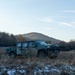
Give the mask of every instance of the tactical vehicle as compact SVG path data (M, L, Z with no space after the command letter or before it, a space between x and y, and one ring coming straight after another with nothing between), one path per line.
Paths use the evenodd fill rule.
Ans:
M43 41L39 40L35 40L33 41L19 42L17 43L15 47L10 47L6 49L6 52L9 56L14 58L15 57L18 55L22 55L28 57L28 56L32 56L35 57L33 56L42 57L46 57L44 56L53 57L57 57L60 52L60 49L58 45L47 44Z

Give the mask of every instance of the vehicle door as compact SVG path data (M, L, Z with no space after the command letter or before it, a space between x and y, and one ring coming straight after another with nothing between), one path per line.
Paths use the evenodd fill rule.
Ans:
M21 43L17 43L17 52L16 50L17 54L21 54Z
M37 48L35 43L33 42L29 42L28 46L29 56L37 56Z
M28 48L27 50L28 46L28 44L29 43L26 42L22 43L22 55L24 56L28 56Z

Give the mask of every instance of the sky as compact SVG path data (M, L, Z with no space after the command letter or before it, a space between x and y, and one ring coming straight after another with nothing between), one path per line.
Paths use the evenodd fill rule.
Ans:
M36 32L41 33L54 38L65 41L67 42L71 40L75 40L75 33L74 35L75 31L75 0L0 0L0 32L6 32L11 34L11 33L15 35L18 34L23 34L32 32Z

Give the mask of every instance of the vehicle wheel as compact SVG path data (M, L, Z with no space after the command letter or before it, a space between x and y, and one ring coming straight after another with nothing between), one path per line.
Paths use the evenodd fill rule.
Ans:
M10 53L10 58L15 58L16 56L17 55L13 52Z
M43 58L41 57L46 57L46 53L43 51L39 51L38 53L38 57Z
M52 51L48 51L47 54L49 57L52 53Z
M50 57L51 57L52 53L52 51L50 50L47 51L47 56Z

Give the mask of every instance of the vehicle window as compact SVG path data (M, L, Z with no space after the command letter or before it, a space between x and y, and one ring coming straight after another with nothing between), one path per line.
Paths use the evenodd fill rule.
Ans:
M34 47L36 45L32 42L30 42L28 47Z
M17 47L21 47L21 43L19 43L18 42Z
M18 43L17 45L17 49L21 50L21 43Z
M43 41L37 41L38 44L43 45L48 45Z
M23 43L22 47L25 48L27 47L27 43Z

